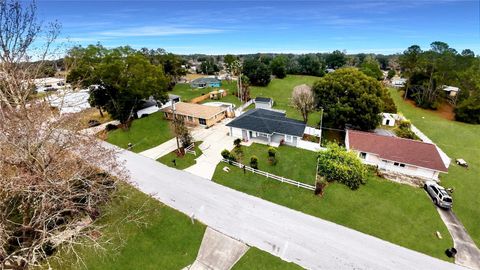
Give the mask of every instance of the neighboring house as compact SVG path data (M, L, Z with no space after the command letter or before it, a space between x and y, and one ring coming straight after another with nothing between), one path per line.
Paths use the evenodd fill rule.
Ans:
M385 126L391 126L391 127L395 126L395 123L396 119L394 115L389 113L381 113L382 119L382 125Z
M243 139L245 141L257 141L267 143L273 146L279 146L282 141L287 145L298 146L298 145L302 138L307 124L297 120L286 118L285 113L263 109L253 109L244 113L230 122L226 126L230 127L230 136Z
M214 87L220 87L221 85L221 80L217 79L219 78L211 77L202 77L191 81L191 87L194 88Z
M209 127L222 120L227 116L227 107L217 106L209 106L198 104L181 102L177 102L170 106L160 109L164 112L165 118L172 120L174 112L177 117L183 118L186 124L195 126L197 125Z
M450 86L443 86L442 90L445 91L448 96L453 97L457 96L457 95L460 90L458 87Z
M392 79L392 85L395 87L403 87L405 84L407 80L404 78L396 78Z
M172 102L180 102L181 100L180 96L171 94L168 94L168 101L167 101L163 104L159 104L156 100L151 97L147 100L145 100L141 107L139 111L137 111L137 117L142 117L143 115L147 115L152 114L160 110L161 109L172 105Z
M260 109L271 109L273 106L273 99L269 98L261 97L257 97L254 99L255 107L255 108Z
M397 176L401 175L412 177L423 180L433 180L438 181L439 172L447 173L447 169L435 145L430 143L407 139L380 135L372 133L352 130L346 130L345 144L347 149L357 152L363 163L376 166L380 170Z

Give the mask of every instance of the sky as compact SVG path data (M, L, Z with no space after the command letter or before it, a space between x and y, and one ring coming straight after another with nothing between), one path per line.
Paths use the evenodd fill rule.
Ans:
M330 52L337 49L344 50L348 53L381 53L385 54L400 53L411 45L416 44L427 50L432 41L443 41L459 51L468 48L480 55L480 0L461 1L457 0L399 0L379 1L372 0L306 1L235 1L231 0L215 1L61 1L37 0L38 14L40 20L46 22L57 20L62 26L60 41L70 45L84 45L100 43L108 47L114 47L128 45L134 48L163 48L169 52L180 54L222 54L231 53L236 54L266 52L289 53Z

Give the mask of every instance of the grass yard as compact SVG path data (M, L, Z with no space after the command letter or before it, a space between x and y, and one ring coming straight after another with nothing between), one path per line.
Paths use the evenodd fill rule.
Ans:
M232 92L229 92L229 93L227 96L223 97L219 100L214 100L208 99L201 102L199 103L202 104L203 104L211 102L222 102L231 103L235 105L237 107L241 105L241 101L235 96L231 94L230 93Z
M107 141L122 148L127 148L129 143L133 143L132 151L137 153L157 146L174 137L170 129L169 122L163 118L162 112L157 112L146 117L134 120L131 127L127 130L120 129L114 130L108 133Z
M290 105L290 101L292 93L294 87L298 85L305 84L312 86L319 78L314 76L289 75L283 79L273 79L267 87L250 87L250 95L252 98L259 97L268 97L273 98L274 102L274 108L286 111L288 117L300 120L303 120L301 114ZM308 123L309 125L314 127L318 125L320 121L320 112L314 112L309 116Z
M176 150L171 152L168 154L156 160L170 167L172 167L181 170L185 169L195 164L197 164L196 163L195 159L202 155L202 151L200 150L198 146L203 142L201 141L197 141L199 142L195 142L195 146L196 156L192 154L187 153L182 157L178 157L177 154ZM176 160L176 166L174 165L173 160Z
M104 245L105 250L97 250L90 248L79 249L84 260L85 268L74 261L73 255L63 251L62 258L66 258L67 262L52 268L57 269L88 269L92 270L127 269L180 269L192 263L195 259L206 227L198 222L192 223L189 217L166 206L124 183L119 190L119 194L103 211L104 217L99 220L102 225L107 225L101 232L104 239L111 239L110 243ZM147 225L141 226L123 220L128 213L133 213L139 210L144 205L138 217Z
M260 270L299 270L303 269L303 268L293 263L289 263L279 258L268 253L253 247L251 247L247 252L234 266L231 270L253 270L251 269Z
M289 146L283 146L276 148L277 152L276 154L277 164L271 166L268 162L268 145L253 143L250 147L242 146L243 156L242 160L238 161L246 165L249 165L251 156L254 155L258 157L258 169L264 171L280 176L286 177L296 181L302 182L307 184L314 185L315 181L316 160L317 154L314 152Z
M248 172L244 174L243 170L225 163L221 163L217 167L213 178L215 182L296 210L331 221L429 255L446 260L448 259L444 254L445 249L451 247L453 243L447 230L430 200L422 189L399 184L376 177L372 175L367 184L354 191L341 184L333 183L328 186L324 197L315 196L313 192L275 181L259 175ZM256 153L259 158L259 169L267 171L307 183L312 184L315 175L316 161L316 153L287 146L279 147L278 157L279 161L275 167L266 164L267 146L253 144L251 150L244 149L245 153ZM435 235L436 230L442 234L443 239L438 239ZM222 170L226 165L232 169L227 173ZM263 159L259 153L264 153Z
M480 228L479 224L480 210L480 139L480 125L473 125L445 119L444 115L440 112L421 109L416 107L412 104L404 101L400 92L394 89L390 89L390 93L396 104L399 111L403 113L417 127L440 147L452 160L448 174L441 174L442 185L449 187L453 187L455 190L453 194L454 203L453 210L462 222L471 236L479 247L480 245ZM469 165L468 169L459 166L454 163L456 158L462 158L467 161Z
M234 95L232 94L236 92L236 82L234 81L231 82L223 81L221 87L217 88L213 88L209 87L205 88L193 88L187 83L177 83L173 89L173 90L168 93L173 94L180 96L182 100L182 101L187 102L192 99L215 90L224 89L228 90L228 95Z

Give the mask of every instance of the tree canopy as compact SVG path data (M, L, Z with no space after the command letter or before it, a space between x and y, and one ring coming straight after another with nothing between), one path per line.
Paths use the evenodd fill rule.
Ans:
M345 53L342 52L338 50L336 50L329 54L327 55L325 61L326 59L326 64L328 68L337 69L343 67L346 63L347 59ZM361 59L360 62L362 61Z
M107 49L99 45L91 45L86 48L80 47L73 48L69 53L67 61L71 62L73 67L67 77L68 80L84 87L96 86L91 88L92 97L90 100L92 106L99 106L117 119L124 123L131 119L139 108L143 99L147 99L151 96L158 100L164 99L166 91L168 88L169 80L165 74L162 65L154 65L150 61L144 54L129 47L120 47L112 49Z
M381 70L380 71L380 67L379 63L376 58L370 55L369 55L364 58L364 59L360 65L359 69L368 76L369 76L379 81L383 79L383 74Z
M243 66L243 72L248 78L251 85L260 86L264 86L268 85L271 79L271 71L269 67L264 63L262 63L259 59L255 58L249 58L244 61Z
M318 102L317 106L324 109L324 123L332 127L339 128L343 128L348 124L363 130L371 130L377 127L380 121L379 113L383 111L389 111L396 110L386 89L376 80L366 75L355 68L343 68L331 73L327 74L314 84L313 89Z
M272 72L272 74L281 79L285 77L286 77L287 73L286 64L287 66L287 61L288 61L286 57L282 55L279 55L272 59L272 60L270 63L270 68Z

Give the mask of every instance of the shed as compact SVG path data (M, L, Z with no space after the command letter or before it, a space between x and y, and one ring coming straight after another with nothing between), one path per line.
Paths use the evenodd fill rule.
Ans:
M255 108L260 109L271 109L273 106L273 99L269 98L261 97L257 97L254 99L255 107Z

